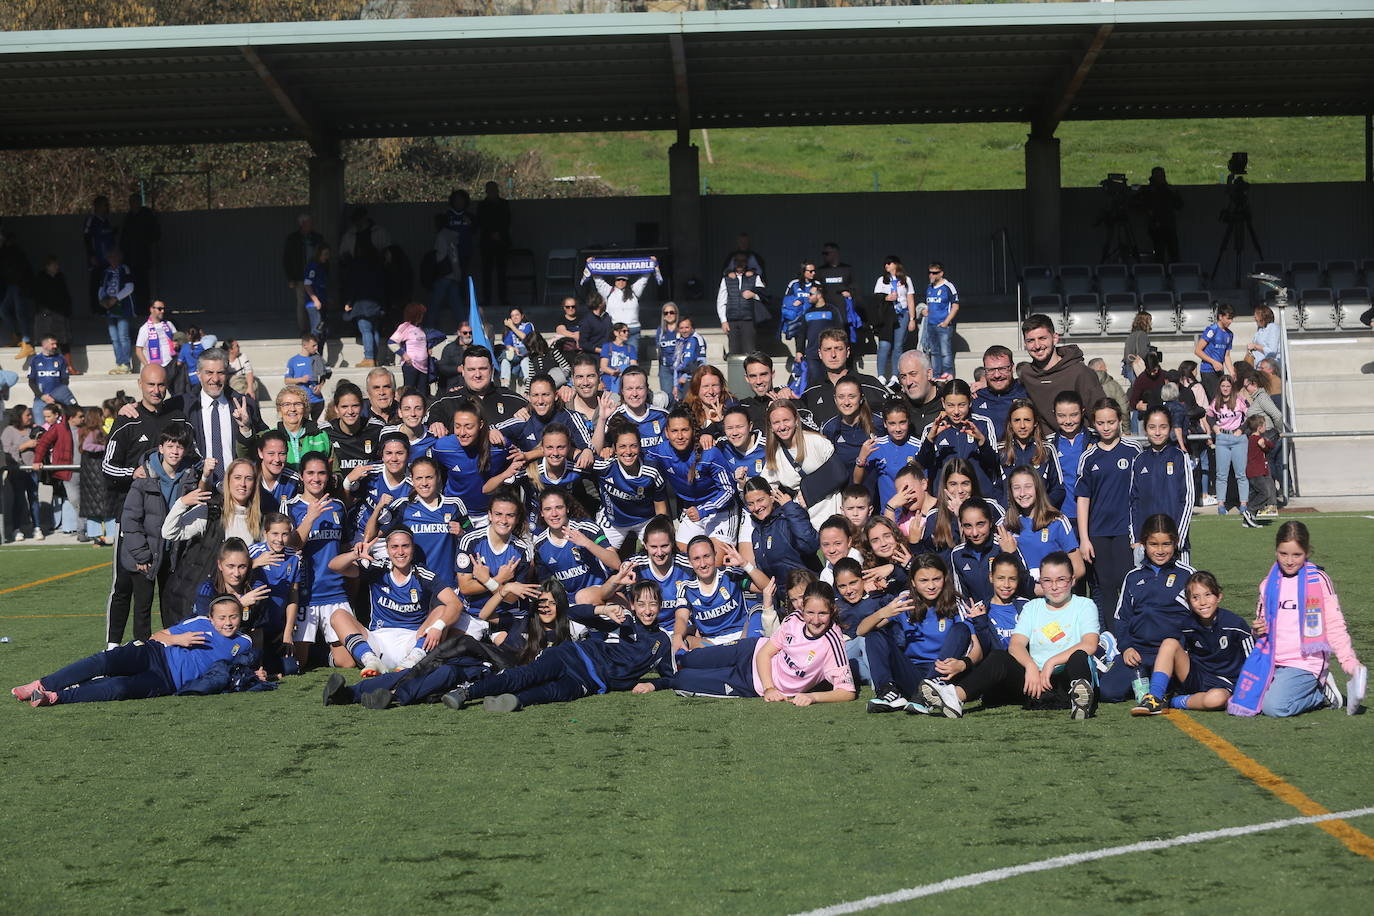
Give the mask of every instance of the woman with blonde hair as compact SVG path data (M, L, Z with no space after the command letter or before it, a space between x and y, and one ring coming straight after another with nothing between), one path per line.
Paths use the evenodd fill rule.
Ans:
M236 459L226 468L220 495L194 486L173 503L162 526L162 537L170 541L190 541L206 533L212 511L219 511L220 539L239 538L247 544L261 540L263 511L260 502L262 490L256 465L247 459ZM218 500L219 506L211 507Z
M817 528L827 519L840 511L842 487L848 482L848 472L836 457L834 444L822 435L804 428L796 405L789 399L774 401L768 412L768 426L763 477L772 483L796 493L796 498Z

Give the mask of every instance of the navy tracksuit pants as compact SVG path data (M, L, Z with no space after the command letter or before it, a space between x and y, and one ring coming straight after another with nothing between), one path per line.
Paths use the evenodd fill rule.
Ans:
M97 653L72 663L40 680L44 688L58 693L60 703L112 701L172 695L177 690L165 661L165 648L161 643L149 641L140 643L132 642L107 651Z
M733 696L758 697L754 682L754 655L758 640L754 638L746 638L732 644L702 647L685 653L679 657L677 672L670 678L663 679L664 688L698 696L727 697Z
M904 654L903 647L897 637L897 627L891 625L870 631L864 638L872 684L876 694L889 684L895 684L905 698L918 697L918 686L923 679L938 677L933 662L919 663L910 659ZM939 654L939 658L960 658L967 654L972 641L972 630L964 621L954 621L945 635Z
M516 695L521 707L546 703L571 701L590 695L605 692L604 685L595 680L583 655L573 640L545 649L533 663L505 670L477 681L468 691L468 696L473 699L510 693Z

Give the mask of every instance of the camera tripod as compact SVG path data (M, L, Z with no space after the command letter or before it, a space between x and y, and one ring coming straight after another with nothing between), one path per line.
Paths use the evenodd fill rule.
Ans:
M1251 219L1251 213L1248 203L1248 184L1240 175L1231 175L1227 181L1228 204L1219 217L1227 226L1221 241L1210 277L1215 286L1218 268L1229 243L1233 249L1235 286L1240 288L1242 276L1242 259L1247 234L1260 260L1265 258Z

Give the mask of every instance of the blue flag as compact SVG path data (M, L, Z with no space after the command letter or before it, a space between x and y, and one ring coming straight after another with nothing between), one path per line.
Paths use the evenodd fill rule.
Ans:
M486 333L476 295L473 279L469 275L468 282L468 288L470 308L469 321L473 334L473 344L485 347L495 356L495 350Z

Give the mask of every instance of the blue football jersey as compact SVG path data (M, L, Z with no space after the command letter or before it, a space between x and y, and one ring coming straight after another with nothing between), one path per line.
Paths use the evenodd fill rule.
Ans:
M526 538L513 538L499 551L491 542L487 529L484 527L467 533L460 539L456 562L458 574L471 574L478 563L484 564L493 576L504 565L512 560L517 561L514 581L529 582L532 570L532 546ZM499 629L508 625L512 619L523 615L528 611L518 603L504 601L492 616L493 624ZM468 610L475 618L488 600L489 595L463 595L463 599Z
M674 629L677 609L682 602L683 592L687 584L696 580L695 573L684 556L676 554L666 575L661 577L655 572L649 557L645 554L639 554L630 558L630 562L640 581L652 581L659 586L662 602L658 618L658 625L671 635Z
M306 567L304 601L312 606L347 602L343 575L329 569L328 562L338 555L346 524L345 512L342 502L333 498L326 498L326 508L315 520L305 541L302 554ZM294 526L299 527L307 514L308 506L303 495L290 500L284 507Z
M456 582L456 554L459 537L450 532L450 522L457 522L466 529L468 522L466 510L461 501L455 497L441 496L433 504L426 504L418 495L412 494L385 507L379 518L379 531L384 533L395 527L406 527L414 536L414 564L430 570L443 585L453 587Z
M570 541L565 541L560 545L553 542L550 531L546 530L535 537L533 542L536 576L541 581L550 578L557 578L563 585L571 599L580 588L604 583L610 574L604 565L591 551L575 545ZM576 519L569 524L588 536L591 540L601 546L610 546L604 533L595 523Z
M612 412L610 419L622 417L635 425L639 432L641 451L646 452L658 445L662 440L667 420L667 412L651 405L645 405L643 414L636 416L627 405L621 404ZM666 365L672 365L670 360Z
M699 634L707 639L744 631L748 620L745 592L745 584L749 579L743 569L738 567L720 567L717 574L716 588L708 594L703 590L702 585L695 577L683 587L682 602L689 608L689 620Z
M595 480L602 503L600 518L602 526L624 528L641 524L655 516L654 502L667 500L662 473L654 466L641 462L636 472L627 471L619 461L612 459L596 459L586 473Z
M286 608L291 599L292 590L300 588L302 564L300 553L293 548L287 547L283 551L282 560L276 564L253 568L251 583L255 587L262 585L269 587L269 595L259 603L266 613L261 615L270 619L284 621ZM257 542L249 546L250 562L271 552L266 542Z
M370 629L391 628L418 629L437 602L437 595L446 586L439 582L433 572L420 566L412 566L410 573L398 581L390 561L386 560L370 565L363 570L361 577L368 587L372 612Z

